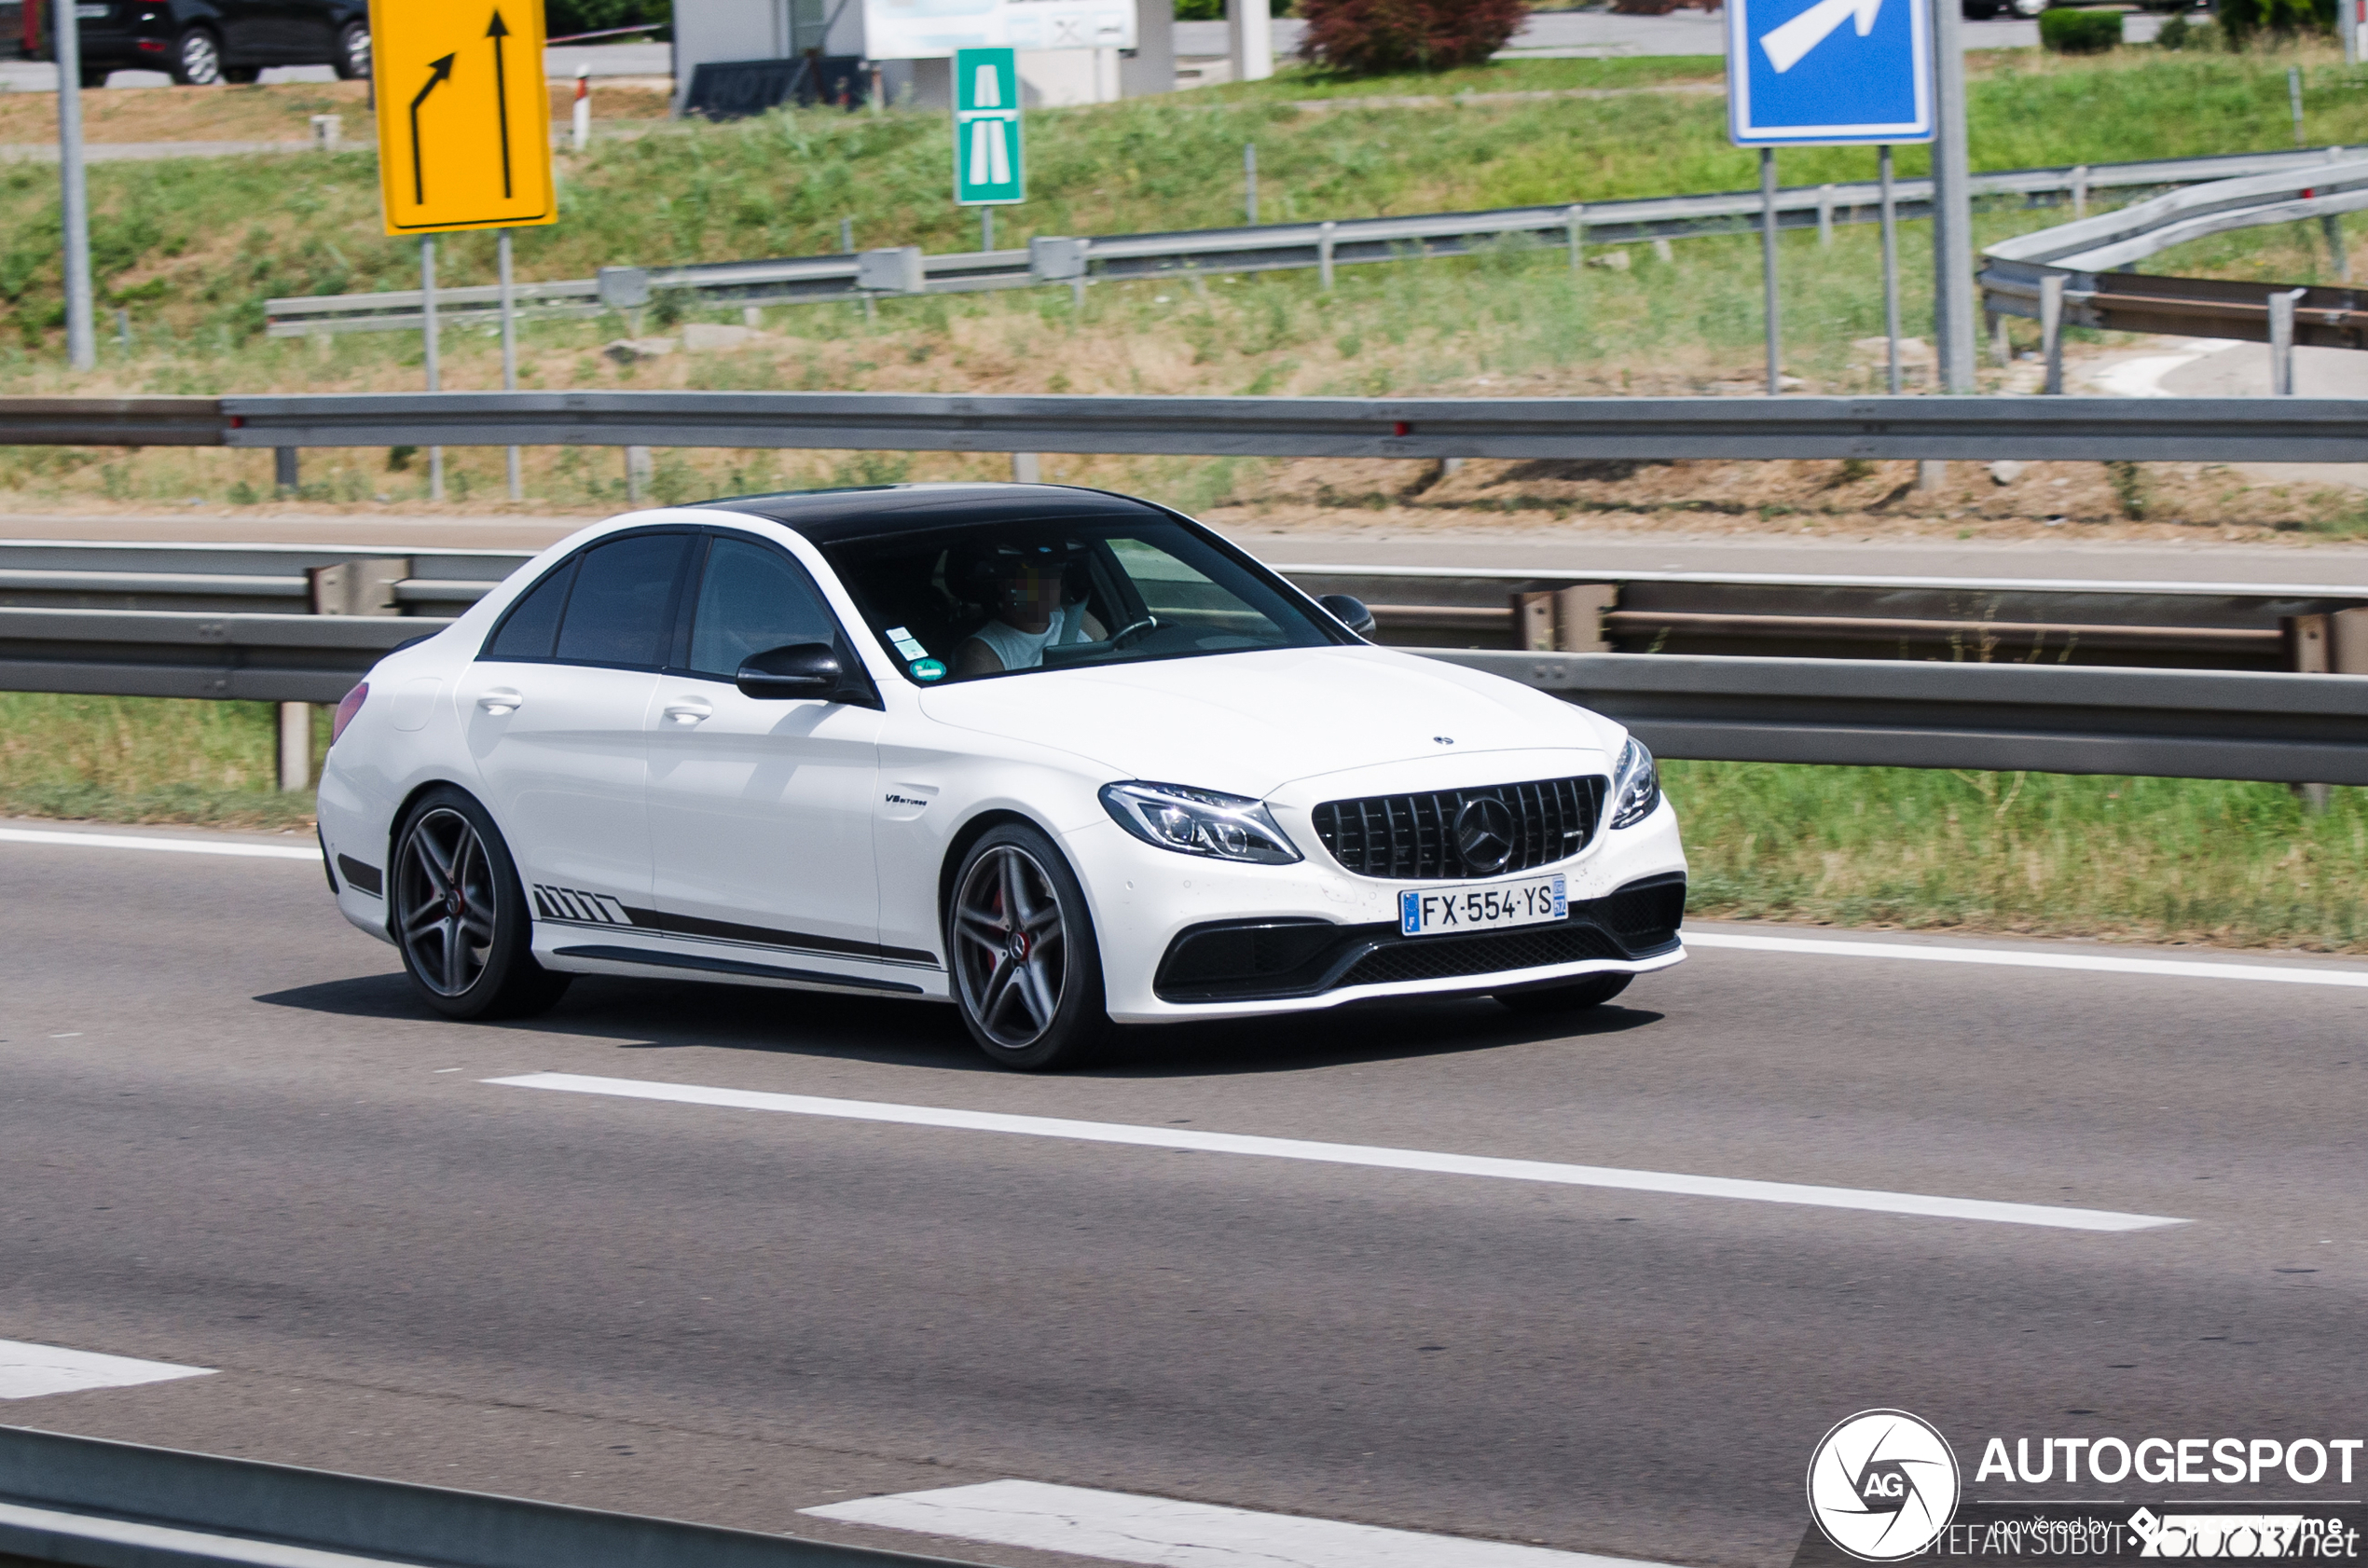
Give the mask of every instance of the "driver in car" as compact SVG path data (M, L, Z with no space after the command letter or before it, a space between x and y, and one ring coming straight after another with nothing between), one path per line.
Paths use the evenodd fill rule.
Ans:
M1047 647L1097 640L1103 632L1081 600L1070 595L1068 578L1075 553L1063 543L1000 542L963 549L955 573L988 611L989 619L956 649L953 667L957 678L1040 667Z

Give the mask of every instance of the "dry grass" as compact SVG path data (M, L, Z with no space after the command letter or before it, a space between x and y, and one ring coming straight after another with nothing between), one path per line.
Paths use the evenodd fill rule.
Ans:
M342 136L349 142L370 142L376 133L364 82L343 81L198 88L158 87L86 91L82 97L86 140L97 144L179 142L310 142L310 116L333 113L343 117ZM0 144L54 144L57 132L54 94L18 93L0 96ZM667 93L643 87L599 87L594 91L598 125L663 120L669 107ZM551 86L552 121L556 129L566 125L574 91L571 81Z

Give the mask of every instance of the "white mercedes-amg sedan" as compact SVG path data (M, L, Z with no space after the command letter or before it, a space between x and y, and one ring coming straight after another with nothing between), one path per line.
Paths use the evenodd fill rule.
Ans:
M584 530L540 556L442 631L386 656L340 706L317 805L324 851L343 915L395 947L421 1002L450 1018L517 1016L550 1006L575 974L674 978L950 1001L992 1060L1029 1070L1079 1063L1117 1025L1275 1013L1409 997L1483 993L1517 1009L1584 1009L1680 958L1687 861L1650 754L1614 722L1508 681L1365 641L1371 620L1353 598L1313 600L1221 538L1166 507L1106 492L1047 486L913 485L759 497L631 514Z

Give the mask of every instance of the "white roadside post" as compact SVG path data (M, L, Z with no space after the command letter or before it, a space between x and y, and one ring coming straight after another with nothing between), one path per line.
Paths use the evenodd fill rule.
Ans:
M1237 80L1253 81L1270 78L1273 71L1271 0L1227 0L1226 12L1231 35L1229 39Z
M1887 175L1892 144L1933 140L1934 126L1933 7L1954 7L1959 0L1815 0L1804 8L1792 8L1782 0L1733 0L1728 8L1727 54L1730 140L1739 146L1757 148L1761 156L1762 234L1769 395L1782 392L1778 206L1773 151L1780 146L1873 144ZM1831 234L1832 191L1824 186L1817 197L1821 243ZM1895 248L1887 244L1887 285L1895 264ZM1897 389L1895 345L1892 384Z
M588 64L579 64L576 69L574 96L571 112L571 150L579 154L585 150L589 139L591 108L588 82Z
M1879 146L1879 212L1888 361L1887 380L1889 393L1898 396L1903 390L1897 235L1893 152L1889 144Z
M71 367L78 372L95 369L96 358L87 191L81 116L78 7L74 0L53 0L49 9L58 77L57 112L60 144L62 253L68 354Z
M435 241L431 235L420 239L420 267L422 299L423 363L425 389L430 392L440 392L439 338L435 299L436 281ZM429 447L429 499L434 502L445 500L445 487L442 446Z
M515 305L512 231L504 227L498 234L498 282L503 384L504 392L516 392L517 384L516 325ZM506 448L506 474L508 496L511 501L522 501L521 448L514 444Z

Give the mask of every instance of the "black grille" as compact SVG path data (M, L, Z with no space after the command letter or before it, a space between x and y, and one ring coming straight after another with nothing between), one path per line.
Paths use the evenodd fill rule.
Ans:
M1463 938L1421 938L1376 948L1356 962L1334 983L1340 987L1417 981L1506 971L1596 959L1621 959L1627 956L1600 929L1586 926L1566 925Z
M1683 917L1687 895L1687 879L1683 873L1672 873L1626 885L1601 901L1600 921L1633 951L1644 952L1664 947L1674 941Z
M1322 803L1313 812L1314 826L1324 846L1343 868L1356 874L1412 880L1459 878L1513 873L1568 859L1587 846L1596 829L1609 780L1599 775L1455 791L1387 795ZM1512 820L1510 858L1500 863L1469 864L1457 846L1457 823L1468 805L1480 799L1493 799L1508 808Z

